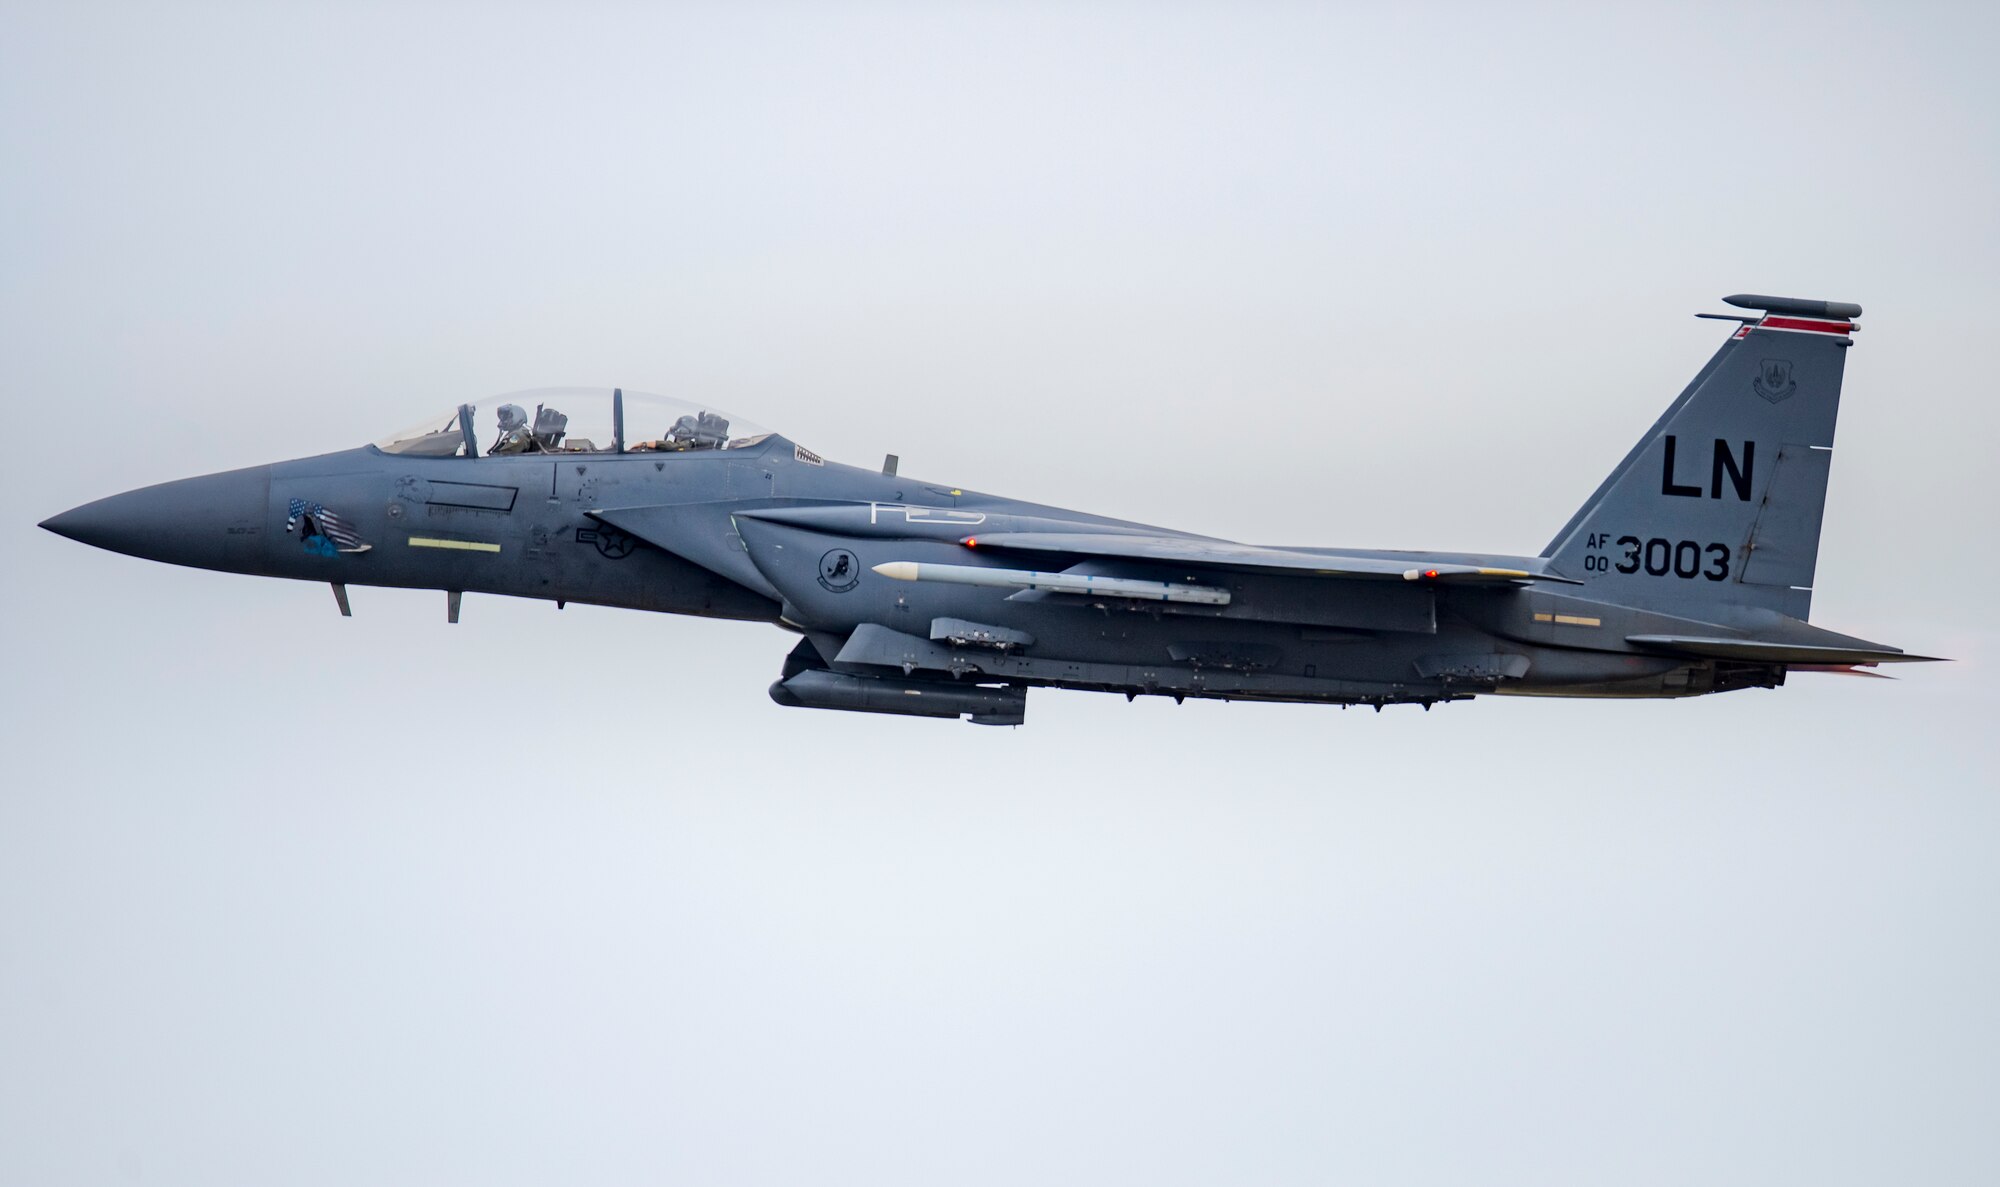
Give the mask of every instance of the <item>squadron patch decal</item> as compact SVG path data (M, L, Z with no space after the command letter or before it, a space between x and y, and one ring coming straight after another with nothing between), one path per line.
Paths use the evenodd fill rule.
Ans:
M856 557L850 550L839 548L827 552L820 561L818 573L819 584L830 592L843 593L853 589L860 582L861 568Z
M288 535L299 530L305 551L313 555L331 557L343 554L357 554L369 552L372 546L365 543L343 519L319 503L299 498L289 499L286 529Z
M1785 400L1795 393L1797 384L1792 375L1792 361L1780 359L1763 359L1758 374L1753 381L1753 388L1760 397L1774 404Z

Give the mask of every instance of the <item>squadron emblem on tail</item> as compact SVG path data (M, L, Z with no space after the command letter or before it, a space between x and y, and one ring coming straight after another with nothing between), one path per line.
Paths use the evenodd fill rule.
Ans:
M1795 393L1798 385L1792 376L1792 361L1784 359L1763 359L1758 374L1753 381L1753 388L1760 397L1774 404L1784 401Z

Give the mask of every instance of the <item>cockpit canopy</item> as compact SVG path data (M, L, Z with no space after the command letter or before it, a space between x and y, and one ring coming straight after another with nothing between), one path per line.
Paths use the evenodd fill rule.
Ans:
M446 413L374 443L383 453L435 457L544 453L681 452L740 449L762 442L771 431L703 404L656 394L602 388L550 387L508 393Z

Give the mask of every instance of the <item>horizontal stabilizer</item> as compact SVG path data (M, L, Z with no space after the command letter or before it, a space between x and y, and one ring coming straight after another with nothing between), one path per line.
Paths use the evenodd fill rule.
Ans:
M1848 664L1817 665L1807 664L1805 665L1789 665L1788 670L1792 673L1814 673L1884 680L1893 680L1897 678L1871 670L1864 670L1869 666Z
M1663 635L1630 635L1625 641L1637 647L1699 657L1753 662L1810 665L1838 665L1906 662L1941 662L1941 658L1910 654L1892 648L1824 646L1733 638L1694 637Z

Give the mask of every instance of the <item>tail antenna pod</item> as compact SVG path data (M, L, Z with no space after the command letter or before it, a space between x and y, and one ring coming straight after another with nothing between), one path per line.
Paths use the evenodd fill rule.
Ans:
M1724 303L1739 308L1764 311L1769 314L1850 320L1862 315L1862 307L1854 303L1748 294L1735 294L1722 298Z
M624 421L624 411L622 393L622 388L614 388L612 407L613 431L613 453L622 454L625 450Z

